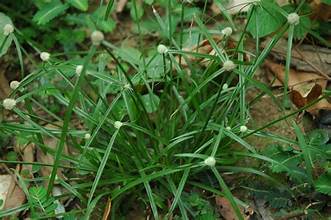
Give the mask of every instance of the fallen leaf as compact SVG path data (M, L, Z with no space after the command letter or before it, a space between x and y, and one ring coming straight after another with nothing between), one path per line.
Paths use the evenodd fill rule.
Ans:
M9 84L4 72L2 70L0 73L0 98L3 99L8 97L10 93L11 89L10 90Z
M215 199L219 212L225 220L236 220L237 218L236 214L231 205L231 204L227 198L217 196ZM241 209L241 213L245 220L249 220L254 214L255 213L253 209L249 207L245 210Z
M313 12L311 17L314 19L320 20L327 21L331 18L331 6L322 2L321 0L313 0L311 3L312 10Z
M34 143L24 144L20 144L16 142L15 147L14 146L15 151L21 155L22 155L22 160L23 162L32 163L35 161L34 155L35 153L35 145ZM28 171L28 175L29 177L33 177L32 166L32 164L23 164L21 167L21 176L23 173L25 178L26 171Z
M314 72L305 72L297 71L291 68L289 73L288 80L288 87L303 86L300 84L304 84L310 82L315 82L319 84L320 84L323 89L325 88L327 83L327 79L324 77ZM264 64L275 76L282 84L285 82L285 69L284 65L278 64L269 60L266 60Z
M54 157L51 153L45 152L40 148L37 148L37 161L41 163L50 164L54 164ZM55 152L57 148L58 144L58 140L52 137L44 137L44 144L49 148ZM50 175L52 171L52 167L50 166L42 166L40 170L41 175L48 178ZM55 125L51 125L49 124L45 126L45 127L49 129L59 129L59 127ZM58 167L57 173L58 177L63 178L62 169ZM62 155L68 155L68 149L66 144L65 143ZM48 185L48 181L46 181L45 183L46 187Z
M309 103L319 98L322 93L322 88L319 84L315 84L314 87L312 87L310 91L306 96L307 97L302 96L301 93L295 90L292 90L291 93L291 99L294 104L299 108L301 108L308 104Z
M330 80L331 70L331 49L314 45L304 44L294 45L291 54L291 66L298 71L303 72L312 72L317 74L323 76L329 80ZM286 39L280 39L277 43L275 47L272 48L271 52L271 56L276 60L282 63L285 63L287 55L287 51L288 43ZM272 38L268 38L262 42L262 47L266 48L271 39Z
M299 108L301 108L315 100L319 98L322 94L323 89L325 89L327 85L327 78L316 73L312 72L304 72L298 71L291 69L288 76L288 88L290 89L292 102ZM266 60L265 65L275 76L283 85L285 82L285 69L283 65L275 63L269 60ZM305 110L314 116L317 115L320 109L331 109L331 104L326 99L322 99L317 103Z
M1 207L0 205L0 210L4 210L17 207L23 204L24 203L26 198L24 193L22 189L18 186L13 176L14 175L0 175L0 199L3 201Z

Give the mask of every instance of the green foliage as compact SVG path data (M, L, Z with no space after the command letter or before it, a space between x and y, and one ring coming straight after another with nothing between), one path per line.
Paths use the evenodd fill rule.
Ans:
M326 4L331 5L331 0L322 0L321 2Z
M250 17L250 20L248 24L247 29L251 34L254 38L259 38L264 37L276 31L283 25L286 20L286 19L280 12L279 6L272 0L262 0L260 4L261 4L261 6L257 6L251 7L249 13L248 17Z
M331 176L328 174L324 174L320 176L316 182L315 185L317 191L328 195L331 195Z
M114 8L114 1L95 3L84 0L34 0L24 8L18 7L18 14L26 10L25 20L12 11L8 12L17 26L16 31L8 37L8 44L1 35L2 46L1 55L7 52L12 39L14 41L21 66L26 65L29 75L22 74L20 90L13 91L10 96L16 99L17 105L13 110L16 120L0 122L1 134L17 135L17 143L25 144L33 143L44 152L54 156L48 190L42 187L31 187L28 194L29 204L23 208L28 209L44 218L54 216L57 205L55 198L50 195L58 169L64 168L67 179L58 182L69 191L65 195L71 199L77 197L80 209L76 219L89 218L104 198L109 197L112 201L112 219L121 219L132 207L151 212L155 220L167 215L179 219L219 219L210 200L215 195L227 197L238 216L242 220L239 207L245 204L244 198L236 198L231 192L242 185L241 181L228 187L229 181L225 176L243 173L260 176L268 180L269 190L260 195L276 209L291 207L299 193L317 191L328 195L329 167L331 145L327 144L329 138L324 131L314 131L305 138L297 127L298 142L249 128L241 131L240 127L245 126L249 118L250 103L246 101L246 89L256 88L273 97L272 92L263 84L254 79L254 75L276 43L287 31L286 16L297 9L297 5L279 7L274 1L266 0L250 4L250 11L244 15L249 21L246 31L239 23L234 32L244 41L238 42L237 48L228 48L227 41L216 41L213 34L220 35L221 28L237 24L225 9L224 18L220 24L217 19L206 16L206 11L197 3L162 0L129 1L123 13L131 18L132 33L121 42L114 42L116 24L111 15ZM284 142L259 153L245 138L254 134ZM243 54L247 52L246 41L250 34L256 38L270 36L271 40L262 52L249 51L250 61L245 60ZM294 38L303 38L312 30L312 23L304 6L300 11L300 24L294 28ZM100 46L92 45L89 35L95 30L103 31L105 38ZM198 50L188 51L181 48L195 47L202 42L217 54L202 52ZM225 71L222 64L229 58L238 66L232 71ZM38 55L41 51L47 51L52 55L49 60L41 62ZM12 21L7 15L0 13L0 27ZM307 171L308 165L321 167L324 174ZM167 46L169 52L160 54L157 49L159 42ZM44 164L34 163L33 172L36 178ZM45 137L55 139L58 147L49 147ZM75 154L63 155L64 145L69 146ZM215 167L205 162L205 158L214 157L216 161ZM254 169L255 159L262 163L261 170ZM76 217L70 213L64 215L65 220ZM217 6L224 9L221 1L217 1ZM78 65L83 65L82 71L77 71ZM151 3L157 9L152 12ZM55 124L51 130L47 124ZM267 166L271 172L264 172ZM13 211L0 215L10 215ZM265 126L273 125L277 120ZM9 160L18 160L14 156Z
M54 198L47 195L47 190L43 187L31 187L29 190L29 198L32 200L30 201L33 206L32 208L36 209L38 214L34 217L40 217L44 215L52 215L57 207L57 205Z
M199 210L194 213L194 219L201 220L210 220L217 219L220 217L216 212L215 208L211 205L209 201L203 198L197 193L194 192L189 195L186 195L188 204L193 210Z
M7 51L11 44L13 40L13 38L11 34L7 36L4 35L3 30L3 29L6 24L10 24L13 25L13 24L10 18L3 13L0 12L0 47L0 57L4 55Z
M33 18L33 22L34 21L39 25L44 25L46 24L56 17L64 13L69 6L67 4L63 4L59 1L60 2L55 1L51 1L53 2L46 4L37 12Z
M82 11L87 11L88 9L88 0L67 0L67 2L76 8Z
M273 158L278 163L272 163L270 166L272 172L277 173L283 173L289 176L291 181L291 186L293 183L295 190L292 191L293 195L302 196L302 191L309 192L316 190L316 191L324 194L331 195L331 176L327 173L328 165L331 160L331 156L330 151L331 147L328 143L329 139L328 134L325 130L317 129L309 133L305 139L305 146L300 146L300 151L290 146L283 147L279 146L271 146L266 149L265 154ZM279 197L274 195L269 195L267 191L262 193L268 198L272 199L272 205L276 208L286 207L286 201L289 201L284 195ZM308 157L315 168L322 168L327 169L312 180L314 182L310 182L309 172L305 157ZM302 183L311 183L303 186ZM279 192L278 195L282 195Z

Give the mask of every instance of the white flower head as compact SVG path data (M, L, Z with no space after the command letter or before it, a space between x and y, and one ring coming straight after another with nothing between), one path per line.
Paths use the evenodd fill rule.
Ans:
M6 24L3 28L3 33L6 37L7 36L14 31L14 28L12 24Z
M287 16L287 20L289 24L294 25L298 25L300 22L300 16L296 13L291 13Z
M41 60L44 61L48 61L50 57L50 54L47 52L41 52L40 55Z
M204 164L208 166L212 166L211 167L215 166L216 162L215 158L212 156L210 156L204 160Z
M19 81L11 81L10 84L10 88L13 90L17 89L19 87L20 83Z
M92 44L97 46L101 44L101 43L104 39L104 34L100 31L96 30L92 32L91 36Z
M234 62L230 60L228 60L224 62L223 65L224 70L229 71L230 71L236 68L236 64L232 63Z
M243 125L241 126L240 127L240 132L244 133L245 132L249 129L244 125Z
M16 105L16 101L15 99L7 98L3 100L3 107L8 110L12 110Z
M77 75L80 75L83 69L83 65L77 65L75 71Z
M227 131L230 131L231 129L230 125L229 127L228 125L226 128Z
M124 89L126 89L130 90L131 89L131 85L128 83L124 85Z
M87 140L91 138L91 134L90 133L86 133L84 136L84 140L85 139Z
M120 129L122 127L123 123L119 121L115 121L114 123L114 127L117 129Z
M228 89L228 84L226 83L224 83L222 87L222 90L224 90Z
M168 49L165 45L161 44L159 45L158 45L157 49L158 53L162 54L166 54L168 51Z
M233 31L231 27L228 27L224 28L221 32L224 36L229 37L233 32Z

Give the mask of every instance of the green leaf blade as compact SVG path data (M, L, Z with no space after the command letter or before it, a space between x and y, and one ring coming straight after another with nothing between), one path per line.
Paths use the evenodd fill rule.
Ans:
M68 4L56 3L52 3L48 4L42 8L34 15L33 20L35 22L39 25L45 25L56 17L65 12L68 8L69 7Z
M88 0L67 0L68 3L74 7L82 11L87 11L88 9Z

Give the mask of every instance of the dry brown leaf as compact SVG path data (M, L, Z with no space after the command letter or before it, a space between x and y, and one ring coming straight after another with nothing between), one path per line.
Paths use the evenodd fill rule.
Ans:
M24 145L22 145L16 142L15 147L14 146L15 151L21 155L22 155L22 160L23 162L32 163L35 161L34 155L35 151L35 144L31 143ZM32 166L32 164L23 164L21 168L21 172L25 170L28 170L29 172L29 176L32 177L33 177Z
M37 148L37 161L41 163L50 164L54 164L54 157L53 155L49 153L43 152L43 150L39 148ZM56 151L58 140L54 138L50 137L44 137L44 142L46 146L55 151ZM41 175L44 177L49 177L52 171L52 167L48 166L42 166L40 170ZM48 125L44 126L49 129L58 129L58 127L57 126L48 124ZM62 178L64 177L62 173L62 169L60 167L57 171L57 175ZM68 149L66 143L64 146L63 155L68 155ZM48 181L44 184L47 186L48 185Z
M26 145L23 149L23 156L22 158L24 162L33 163L34 161L34 155L35 145L34 143L30 143ZM32 169L32 165L28 165L24 164L22 167L22 170L29 170L30 174L33 175Z
M293 103L299 108L301 108L320 97L322 93L322 90L326 88L327 82L326 78L313 72L302 72L291 69L289 73L288 80L288 86L291 91L291 98ZM284 66L273 62L269 60L266 60L265 65L275 76L282 84L284 84L285 78L285 70ZM331 104L327 100L323 99L317 103L306 110L313 115L317 115L320 109L331 109Z
M219 210L220 213L225 220L236 220L237 218L235 213L230 203L227 198L221 197L216 197L216 205L218 206Z
M0 210L4 210L17 207L23 204L24 203L26 198L24 193L22 189L18 186L13 176L14 175L0 175L0 197L3 201L3 206Z
M321 2L323 1L319 0L313 0L311 4L313 10L312 17L314 19L322 20L324 21L328 21L331 17L331 6L327 4Z
M224 197L219 197L218 195L215 199L217 207L218 207L219 211L219 212L225 220L236 220L237 218L237 217L229 201L229 200ZM245 220L249 220L252 215L254 215L254 210L251 208L249 208L246 210L241 209L241 213Z
M11 89L10 90L9 84L4 72L2 72L4 71L0 72L0 98L2 99L7 98L10 93Z
M311 81L316 82L321 85L322 89L326 87L327 79L324 77L315 73L316 72L301 72L291 69L289 73L288 83L288 87L294 87L298 85L306 83L311 82ZM285 79L285 70L284 65L278 64L273 62L269 60L266 60L264 64L275 76L280 82L284 83Z
M320 75L330 80L331 72L331 50L327 48L314 45L304 44L300 44L294 46L291 52L291 64L297 71L308 72L315 72ZM288 44L286 39L280 39L277 43L275 47L272 48L271 53L272 57L279 61L284 63L286 59L287 55L287 44ZM262 42L262 47L265 48L268 44L272 38L268 38Z

